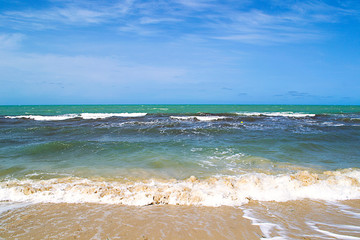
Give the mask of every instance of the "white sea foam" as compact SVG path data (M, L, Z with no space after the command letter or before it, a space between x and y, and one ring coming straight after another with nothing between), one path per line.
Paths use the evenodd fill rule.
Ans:
M314 230L323 234L327 236L332 237L336 239L351 240L359 240L359 237L352 236L336 233L332 232L328 230L320 229L320 227L318 226L325 225L326 225L332 229L342 228L343 231L347 229L354 230L356 230L360 228L355 226L349 225L340 225L326 224L318 222L314 222L310 221L306 223L309 226Z
M171 119L182 120L194 120L195 118L195 116L170 116Z
M38 202L66 202L70 203L87 202L107 203L131 205L142 205L157 204L219 206L223 205L232 206L238 206L247 203L250 199L264 201L281 201L296 200L305 198L323 200L337 200L360 199L360 170L349 170L342 172L329 172L319 175L303 171L293 175L286 174L278 175L269 175L262 173L250 173L239 176L220 176L199 180L194 177L184 180L152 180L133 182L122 182L73 178L65 178L45 180L8 180L0 183L0 201L8 201L21 202L25 201Z
M27 207L30 204L23 202L0 202L0 215L4 213L5 212L13 210L19 208Z
M18 118L22 119L20 118L30 119L38 121L59 121L74 118L78 117L78 115L76 114L66 114L64 115L47 116L39 115L29 115L11 116L5 116L5 118L15 119Z
M59 176L68 177L72 175L70 174L62 173L58 173L52 172L54 173L48 172L36 172L34 173L27 174L24 176L28 178L31 177L46 176Z
M214 121L229 118L225 116L170 116L171 119L182 120L187 121L191 120L206 121Z
M345 124L331 122L323 122L322 125L333 127L345 126L343 125Z
M315 117L316 115L317 114L303 113L285 112L238 112L237 115L248 116L259 116L278 117L291 117L296 118L311 117Z
M112 117L143 117L147 115L147 113L83 113L79 115L81 116L80 117L84 119L102 119Z
M9 116L5 116L5 118L15 119L20 118L30 119L38 121L60 121L79 117L85 119L102 119L112 117L143 117L147 115L147 113L82 113L80 114L73 114L57 115L53 116L33 115L29 115Z
M271 234L274 229L281 230L279 231L283 230L281 226L278 224L271 223L262 221L254 216L252 210L248 209L243 209L244 214L243 217L248 219L253 222L252 223L252 224L259 227L263 234L264 235L262 239L273 240L287 240L285 239L287 238L278 236L274 237L271 237Z
M346 215L360 219L360 209L355 209L349 206L342 204L341 204L338 202L332 204L336 205L343 214ZM359 231L360 233L360 228Z
M200 121L214 121L222 119L225 119L229 117L221 116L196 116L196 119Z

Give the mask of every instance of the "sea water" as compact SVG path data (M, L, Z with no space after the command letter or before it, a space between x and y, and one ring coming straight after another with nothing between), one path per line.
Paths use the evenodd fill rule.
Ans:
M117 204L129 206L166 205L201 206L215 207L228 206L244 209L245 217L262 226L265 237L269 238L287 235L279 224L262 215L261 204L278 203L277 207L296 202L300 203L321 201L324 209L337 208L340 215L345 216L344 210L354 213L351 226L346 233L325 230L315 224L315 217L302 221L308 228L324 237L345 236L358 238L356 224L360 224L357 212L360 208L356 202L360 197L360 106L238 105L79 105L67 106L0 106L0 201L5 204L52 203L90 203ZM350 207L346 205L345 200L356 201ZM255 200L260 206L249 207ZM264 228L268 224L276 227ZM290 216L281 216L284 220Z

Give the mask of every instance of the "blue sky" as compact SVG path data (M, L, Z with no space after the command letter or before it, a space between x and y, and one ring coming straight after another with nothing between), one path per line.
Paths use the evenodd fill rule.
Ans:
M240 0L207 0L142 1L132 0L87 1L79 0L52 0L46 1L0 0L0 104L73 104L188 103L281 104L360 104L360 0L309 1L273 0L262 1Z

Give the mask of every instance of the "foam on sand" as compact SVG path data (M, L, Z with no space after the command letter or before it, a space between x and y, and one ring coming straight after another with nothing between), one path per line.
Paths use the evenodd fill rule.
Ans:
M346 171L326 172L320 175L303 171L293 174L270 175L262 173L250 173L238 176L218 176L200 180L193 176L184 180L159 180L153 179L142 181L129 182L109 181L102 179L65 178L45 180L8 180L0 183L0 201L34 202L67 203L102 203L132 205L140 206L162 204L178 205L227 206L239 206L247 203L251 200L268 201L277 201L281 202L300 199L337 200L360 199L360 170L347 170Z
M244 213L244 217L252 221L253 225L259 226L263 233L264 239L298 239L298 236L306 237L306 239L360 239L360 218L351 214L344 214L339 205L347 206L349 213L358 212L360 200L334 201L322 201L306 199L306 200L279 202L270 201L266 202L253 202L247 205L242 206Z

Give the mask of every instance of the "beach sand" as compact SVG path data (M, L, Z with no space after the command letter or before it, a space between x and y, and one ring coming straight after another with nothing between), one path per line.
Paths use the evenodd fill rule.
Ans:
M281 202L269 201L252 201L240 207L213 207L191 206L157 205L144 206L140 207L111 204L81 204L49 203L35 204L3 212L0 216L0 238L9 239L252 239L283 237L280 239L360 239L360 200L352 200L333 202L305 200Z
M250 220L243 218L243 211L233 207L216 207L176 206L167 205L138 207L130 206L95 204L37 204L3 213L0 218L0 237L6 239L259 239L262 235L259 227L252 225Z

